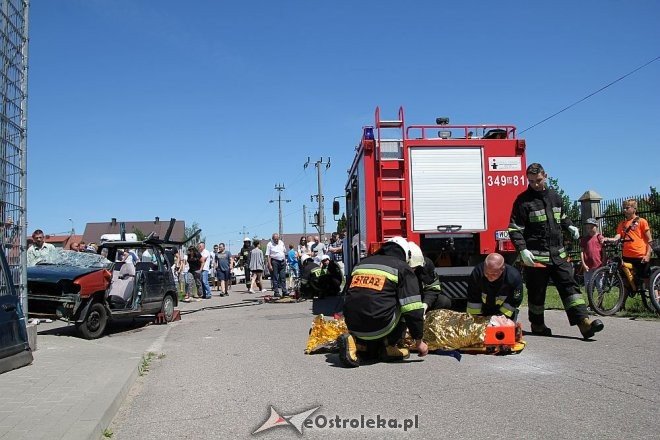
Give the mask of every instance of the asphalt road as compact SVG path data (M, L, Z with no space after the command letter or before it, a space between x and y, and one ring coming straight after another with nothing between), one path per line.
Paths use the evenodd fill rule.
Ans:
M546 322L557 336L546 338L526 335L527 347L521 354L509 356L463 355L461 360L433 354L422 359L413 354L408 362L400 364L375 364L352 369L339 368L335 354L303 355L312 318L312 303L246 305L241 301L249 297L237 286L227 298L183 305L184 311L205 306L204 310L185 314L180 322L173 323L150 366L148 373L138 379L111 425L112 439L213 438L247 438L269 418L271 405L284 417L320 406L309 419L322 424L324 420L374 418L397 419L402 425L407 418L417 425L405 432L401 429L363 428L351 429L303 427L304 438L385 438L404 436L416 438L538 438L550 439L657 438L659 424L660 384L655 379L660 363L660 322L604 317L605 329L592 341L582 341L576 327L569 327L563 311L546 311ZM293 425L276 426L257 435L262 438L300 438ZM215 307L235 303L241 307Z

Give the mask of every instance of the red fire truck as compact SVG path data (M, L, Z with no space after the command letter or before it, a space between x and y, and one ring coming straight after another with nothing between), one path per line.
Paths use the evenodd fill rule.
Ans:
M403 107L395 120L381 119L380 109L376 108L374 125L364 127L349 174L345 189L348 244L350 248L346 269L348 273L359 260L376 251L387 238L402 236L417 243L426 255L434 261L446 293L457 299L465 298L466 280L472 267L492 252L503 252L511 262L516 256L507 231L512 204L516 196L526 188L525 140L516 138L516 127L509 125L449 125L449 118L436 118L436 124L405 126ZM334 211L338 211L339 203L334 202Z

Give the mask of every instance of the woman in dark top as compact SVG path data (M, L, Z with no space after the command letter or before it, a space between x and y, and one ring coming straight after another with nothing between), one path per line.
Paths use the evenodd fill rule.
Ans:
M202 256L198 249L194 246L190 246L187 251L187 258L189 267L189 271L192 275L196 285L197 293L200 298L204 298L202 286L201 273L201 263Z

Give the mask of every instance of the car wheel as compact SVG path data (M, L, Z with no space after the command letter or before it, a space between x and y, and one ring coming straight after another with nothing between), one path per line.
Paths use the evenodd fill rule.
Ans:
M167 294L163 299L161 308L161 312L165 318L166 322L172 322L174 315L174 298L171 294Z
M106 328L108 319L107 310L103 304L99 302L95 302L91 306L83 322L78 325L78 329L85 339L95 339L101 337Z

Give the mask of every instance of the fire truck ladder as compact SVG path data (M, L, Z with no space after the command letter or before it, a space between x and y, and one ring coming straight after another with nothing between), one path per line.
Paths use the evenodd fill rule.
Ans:
M406 196L407 190L403 152L404 119L402 106L399 108L398 120L380 120L380 109L376 108L376 125L377 131L376 180L377 214L379 218L380 235L383 240L396 236L406 236L407 209ZM381 129L397 129L401 129L401 137L397 139L382 139L381 134Z

